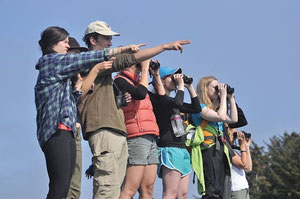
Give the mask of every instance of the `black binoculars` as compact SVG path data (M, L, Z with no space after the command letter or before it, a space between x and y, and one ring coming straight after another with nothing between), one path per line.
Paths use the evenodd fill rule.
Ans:
M244 134L244 135L246 139L251 138L251 133L248 133L244 131L241 132ZM233 134L233 138L236 139L237 137L237 132L234 132Z
M234 92L234 88L231 87L227 84L226 83L227 87L227 94L233 94ZM218 92L219 91L218 86L215 86L215 90Z

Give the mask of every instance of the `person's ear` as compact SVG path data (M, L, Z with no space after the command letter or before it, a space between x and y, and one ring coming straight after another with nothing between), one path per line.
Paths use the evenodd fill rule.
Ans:
M91 44L94 46L96 45L96 41L95 37L90 37L89 39Z

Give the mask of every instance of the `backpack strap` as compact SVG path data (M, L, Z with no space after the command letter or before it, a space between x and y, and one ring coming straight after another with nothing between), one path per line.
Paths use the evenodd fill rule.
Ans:
M206 148L209 148L210 144L213 144L215 142L215 138L214 134L204 129L207 127L208 123L208 121L203 119L203 120L200 125L202 130L203 130L204 140L204 141L200 144Z
M119 73L119 76L125 77L126 78L136 86L140 84L139 83L131 78L126 74L122 71Z
M202 129L205 129L206 125L207 127L208 121L207 120L203 120L200 125Z

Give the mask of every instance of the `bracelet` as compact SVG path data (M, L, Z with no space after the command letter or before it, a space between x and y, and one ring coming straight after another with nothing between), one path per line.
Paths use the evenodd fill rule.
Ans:
M113 47L112 52L112 57L114 57L115 56L114 49Z
M248 152L246 150L242 150L239 152Z

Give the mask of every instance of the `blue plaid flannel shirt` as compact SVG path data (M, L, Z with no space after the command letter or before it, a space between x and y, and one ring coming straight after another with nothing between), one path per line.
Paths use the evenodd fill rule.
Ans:
M39 68L39 73L35 87L35 101L37 112L36 120L37 122L37 135L40 146L42 147L45 142L57 131L58 124L61 123L71 128L74 133L75 131L77 109L76 108L76 97L72 92L72 88L70 84L70 78L80 72L91 68L98 63L109 59L109 49L105 49L103 50L90 51L77 54L59 54L55 53L46 55L40 58L37 64L37 68Z

